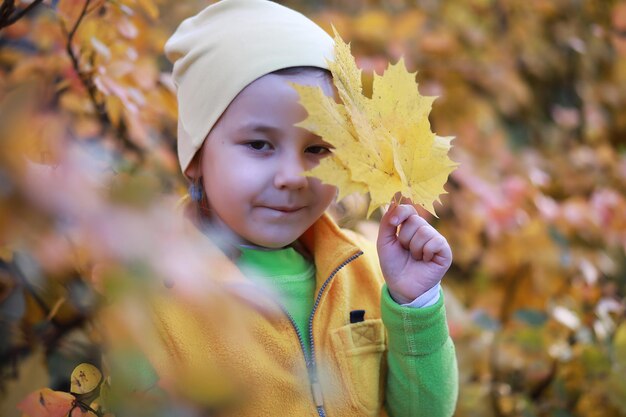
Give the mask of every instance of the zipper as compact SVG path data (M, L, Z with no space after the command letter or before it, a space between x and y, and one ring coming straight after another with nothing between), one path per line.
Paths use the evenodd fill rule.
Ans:
M309 319L308 326L310 345L310 352L308 355L302 335L293 318L283 305L279 303L282 310L286 315L291 323L297 335L302 352L304 356L310 383L312 396L319 416L326 417L321 386L318 379L315 352L315 347L313 335L313 321L315 313L320 303L322 295L330 282L339 271L364 253L361 250L347 259L332 271L328 278L324 282L320 288L313 306Z

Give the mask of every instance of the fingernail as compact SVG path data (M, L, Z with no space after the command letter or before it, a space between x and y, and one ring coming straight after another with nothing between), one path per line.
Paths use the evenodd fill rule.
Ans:
M395 217L392 217L390 222L391 222L392 225L397 226L399 224L399 220L398 217L394 216Z

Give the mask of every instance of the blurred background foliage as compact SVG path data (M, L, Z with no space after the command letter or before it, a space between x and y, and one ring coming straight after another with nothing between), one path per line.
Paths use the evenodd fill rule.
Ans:
M329 32L331 22L352 46L366 83L403 55L410 71L416 71L421 93L439 96L430 115L435 133L456 136L452 158L462 164L451 177L433 222L451 243L456 261L445 280L450 329L457 346L462 379L457 417L626 416L626 25L626 2L613 0L292 0L284 3L309 15ZM180 265L189 247L177 233L169 210L187 190L175 158L176 106L169 64L161 52L164 42L180 21L208 4L202 1L142 0L2 0L0 14L0 415L21 415L14 407L32 391L44 387L69 392L72 369L82 361L100 365L100 334L92 321L103 298L119 290L126 277L167 279L185 274ZM333 210L341 223L373 236L376 221L364 221L365 201L354 196ZM98 268L103 262L116 268Z

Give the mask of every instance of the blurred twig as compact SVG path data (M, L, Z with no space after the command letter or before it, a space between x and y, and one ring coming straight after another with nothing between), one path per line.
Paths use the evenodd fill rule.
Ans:
M111 120L102 101L98 100L97 93L97 89L89 73L85 71L81 68L79 54L74 51L73 46L73 39L81 23L87 14L96 8L88 9L92 0L85 0L82 10L71 30L68 31L62 19L61 22L61 28L65 33L67 38L66 45L66 51L71 60L73 68L86 91L95 110L98 118L104 130L113 130L116 138L120 141L122 146L136 156L140 162L143 158L142 149L133 142L128 136L126 125L122 119L116 127Z
M15 5L15 0L4 0L0 6L0 30L13 24L26 15L30 11L43 2L43 0L35 0L23 9L17 9Z
M500 33L503 34L507 32L509 28L509 17L506 10L505 6L501 0L494 0L493 6L495 14L498 18L499 28Z
M77 407L81 409L81 411L85 412L86 411L91 412L98 417L102 417L103 413L91 407L87 404L85 402L79 401L77 399L75 406L71 409L69 414L72 415L72 411Z
M534 401L538 401L550 386L554 380L557 374L558 367L558 363L556 359L553 359L551 363L550 371L546 377L537 384L532 390L529 394L530 398Z
M490 398L495 417L504 417L508 415L503 409L500 402L501 393L499 392L501 377L499 370L499 350L502 337L502 330L510 320L512 309L514 299L521 281L530 271L530 265L526 264L519 268L515 274L510 280L506 286L502 302L500 306L499 316L500 328L495 333L493 341L490 350L489 365L491 377Z
M41 309L42 313L46 316L50 315L50 309L47 304L31 284L20 268L15 262L12 262L7 265L9 272L18 285L24 289L26 293L30 295L37 306Z
M23 290L34 302L38 306L45 317L46 324L36 332L36 337L40 339L47 352L53 351L57 346L59 341L67 334L71 331L84 325L85 321L89 319L87 315L81 314L69 321L59 322L55 317L56 311L60 306L59 302L51 309L31 283L18 264L13 262L5 264L11 277L15 281L16 287L14 290ZM0 354L0 366L9 363L16 363L16 358L28 353L30 353L30 348L21 344L8 349ZM12 369L17 369L15 365Z

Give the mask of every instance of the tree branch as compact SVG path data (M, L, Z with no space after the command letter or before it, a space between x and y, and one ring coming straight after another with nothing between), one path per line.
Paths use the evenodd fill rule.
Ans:
M125 124L121 120L119 126L114 126L109 116L103 103L98 100L97 95L97 89L90 75L82 71L78 55L74 52L72 43L75 35L82 21L89 11L89 6L92 0L86 0L80 14L69 33L61 21L61 27L67 34L66 51L72 63L73 68L86 91L101 123L103 129L110 130L114 130L116 138L120 141L123 147L137 156L140 161L143 160L143 153L141 148L131 141L128 136Z
M91 1L92 0L86 0L84 4L80 14L77 19L71 31L69 32L67 42L67 48L70 48L73 40L73 38L79 26L86 14L89 5Z
M35 0L23 9L15 9L15 0L3 0L2 4L0 7L0 30L13 24L19 20L36 7L44 1L42 0Z
M94 409L87 404L79 400L76 400L74 406L70 411L69 415L72 415L71 411L75 408L77 407L81 408L81 411L86 412L84 411L89 411L96 415L98 417L103 417L103 413L100 412Z
M501 381L501 375L498 366L500 345L504 328L510 320L511 314L511 308L520 282L523 277L530 273L530 268L528 264L525 264L517 270L515 274L509 282L505 284L505 291L503 299L500 305L499 316L500 328L496 331L490 348L489 359L489 367L491 375L490 400L495 417L504 417L507 415L501 405L499 388Z
M2 4L0 6L0 19L5 20L5 18L9 16L13 11L15 8L14 1L12 0L4 0Z

